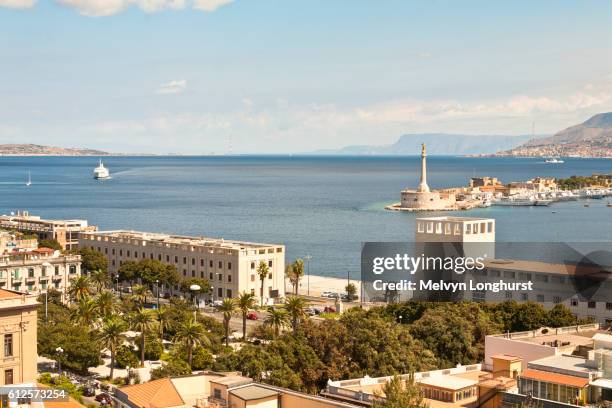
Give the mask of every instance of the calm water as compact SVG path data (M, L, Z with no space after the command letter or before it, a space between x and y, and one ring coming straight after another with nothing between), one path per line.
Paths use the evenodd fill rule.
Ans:
M111 171L114 179L102 182L92 180L92 170L97 164L97 158L69 157L0 157L0 213L24 209L47 218L83 218L103 229L128 229L198 235L286 244L288 260L311 253L311 273L335 276L358 276L360 243L366 241L409 241L413 235L415 214L382 210L384 205L399 201L399 190L418 183L419 161L417 157L143 157L107 157L104 161ZM462 215L491 217L497 219L497 241L612 241L612 208L607 208L604 200L593 200L588 208L583 207L583 201L555 204L550 207L494 207L461 213ZM430 187L464 186L472 175L492 175L505 182L523 180L537 176L562 177L612 171L612 161L603 159L567 159L563 165L548 165L537 159L430 157L428 161ZM24 186L28 170L32 176L32 186Z

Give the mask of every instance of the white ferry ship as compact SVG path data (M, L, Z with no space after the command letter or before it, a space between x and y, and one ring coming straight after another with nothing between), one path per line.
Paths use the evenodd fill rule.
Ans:
M100 179L100 180L104 179L108 179L110 178L110 174L109 170L105 167L100 158L99 165L93 170L94 179Z
M535 197L514 197L502 197L492 202L492 205L497 206L534 206L536 202Z
M554 158L549 158L545 160L545 163L552 164L560 164L564 163L564 161L560 159L556 158L552 157Z

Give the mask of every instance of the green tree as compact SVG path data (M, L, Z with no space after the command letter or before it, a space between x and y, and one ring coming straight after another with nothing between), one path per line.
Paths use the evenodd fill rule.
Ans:
M294 333L295 333L300 322L302 320L306 317L306 311L307 303L305 299L301 297L297 296L289 296L285 302L285 308L290 317L292 329Z
M414 382L414 378L411 374L407 381L402 381L400 377L396 375L391 378L383 387L382 395L377 395L372 405L373 408L427 408L428 406L419 387Z
M302 259L297 259L292 263L286 266L285 275L289 280L294 290L294 295L298 295L299 283L301 279L304 275L304 263Z
M49 248L55 250L59 250L61 251L63 249L60 243L55 239L43 239L39 241L38 246L40 248Z
M282 309L269 306L267 309L267 317L263 323L273 328L274 330L275 337L278 337L282 328L286 326L288 322L288 316L286 311Z
M62 368L80 373L86 373L88 368L97 366L100 362L100 344L97 338L97 333L90 331L86 326L74 325L65 318L55 319L53 316L48 323L39 322L38 327L38 354L56 360L61 360ZM63 354L58 354L56 350L60 346L63 350Z
M81 298L77 303L72 306L71 311L71 321L81 326L88 327L92 325L96 319L97 314L96 311L96 304L93 299L89 298Z
M345 287L345 290L347 294L349 302L357 298L357 288L355 284L351 282L352 283L348 283Z
M129 318L130 325L132 329L140 332L140 366L143 367L145 359L145 353L146 335L152 330L155 325L155 319L152 313L148 310L141 307L141 308L132 313Z
M129 345L123 344L117 348L116 355L116 363L119 368L135 367L139 364L139 360L137 356L133 347Z
M70 280L70 285L68 290L68 294L72 301L79 301L83 299L88 298L91 294L91 283L88 277L81 275Z
M121 282L129 282L131 283L139 277L138 274L139 270L138 266L138 262L134 261L124 261L120 266L118 270L118 277Z
M175 342L182 345L187 350L187 361L190 367L192 367L193 350L195 347L205 345L209 347L211 343L203 326L192 319L191 319L179 325L175 337Z
M96 287L98 293L107 288L110 284L110 277L106 271L99 270L95 270L90 272L90 280L92 284Z
M110 368L110 379L113 380L116 355L118 347L122 344L125 339L125 335L123 334L127 329L127 323L116 315L105 320L100 330L99 337L100 342L109 350L111 355Z
M242 317L243 341L246 341L246 329L247 317L248 313L256 307L256 300L255 295L245 292L241 292L237 300L237 306L241 313Z
M149 289L144 285L137 284L132 287L132 296L136 303L137 303L141 306L142 306L147 302L147 298L150 293Z
M191 374L191 370L187 362L177 358L175 358L170 360L165 364L161 367L156 369L151 370L151 380L159 379L161 378L178 376Z
M569 326L577 324L577 319L574 315L565 305L561 304L556 304L552 309L548 311L548 322L547 326L554 327L560 327Z
M165 269L162 276L161 283L168 286L173 294L173 288L180 283L180 276L177 269L174 265L166 265Z
M264 261L260 261L260 262L257 268L257 274L260 280L260 306L263 307L264 303L264 290L265 280L269 274L269 269L268 264Z
M236 311L237 306L235 300L230 298L225 298L222 302L218 309L223 315L223 321L225 332L225 343L227 347L229 344L229 329L230 323L232 316Z
M198 285L201 289L194 294L204 294L210 292L210 283L207 279L194 277L192 278L183 279L180 283L180 288L183 293L188 293L192 294L195 292L190 290L191 285Z
M155 311L159 326L159 337L162 342L164 339L164 334L165 330L170 329L173 325L174 322L173 317L174 315L170 306L165 305L161 305L159 309Z
M119 311L120 306L115 296L112 292L108 291L103 291L98 293L98 294L94 299L95 308L98 316L105 318L109 317L113 315Z
M79 253L82 257L81 262L82 269L87 272L99 271L108 272L108 262L105 256L100 252L92 248L86 248L88 247L79 249Z

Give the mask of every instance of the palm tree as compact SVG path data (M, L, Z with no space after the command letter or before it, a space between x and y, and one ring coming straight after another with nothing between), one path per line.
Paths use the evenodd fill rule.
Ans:
M285 273L286 276L289 280L294 289L295 296L298 294L299 283L304 274L304 263L302 259L297 259L291 264L287 265Z
M264 284L265 280L269 273L269 269L268 264L264 261L260 261L260 262L257 269L257 273L261 283L260 290L260 297L261 307L263 307L264 295Z
M141 333L140 340L140 350L141 354L140 365L142 367L144 366L145 354L145 340L147 332L150 332L155 325L155 319L152 313L148 310L141 307L141 308L132 313L129 319L130 321L130 325L132 329Z
M150 293L148 288L146 286L139 284L137 284L132 287L132 296L135 300L136 302L140 304L140 306L144 305L146 303L148 294Z
M101 270L97 270L90 273L90 279L93 284L96 288L98 293L109 286L110 280L108 273Z
M229 344L229 328L231 317L235 313L236 309L236 303L234 299L230 298L225 298L221 304L218 308L219 311L223 313L223 323L225 331L225 341L227 347Z
M267 308L268 315L265 320L263 324L273 327L275 337L278 337L282 328L287 325L288 319L287 312L282 309L278 309L272 306Z
M94 300L98 316L105 318L111 316L117 312L120 307L115 296L112 292L108 291L102 291L96 296Z
M254 309L256 305L256 299L255 295L247 292L242 292L239 296L237 300L237 308L241 311L242 317L243 341L246 341L246 326L247 316L250 310Z
M185 346L187 350L188 363L191 369L192 363L193 349L198 346L204 345L208 346L212 345L207 335L203 325L195 321L192 317L178 326L174 341Z
M111 355L110 370L110 380L112 381L114 373L115 359L117 348L122 345L126 337L123 333L127 330L127 325L124 320L117 316L113 316L105 320L100 330L99 339L104 347L105 347L109 350Z
M307 306L307 302L304 298L296 296L289 296L285 302L285 309L291 318L291 324L293 332L295 332L299 323L306 315L305 310Z
M85 327L91 326L96 318L96 304L93 299L87 297L79 300L71 309L71 314L70 318L73 322Z
M79 301L90 296L91 294L91 284L89 278L82 275L77 277L70 280L70 286L68 290L68 293L72 301Z
M172 327L174 323L172 319L173 316L172 311L167 305L161 305L159 309L155 311L159 326L159 331L160 339L163 343L164 337L164 331Z

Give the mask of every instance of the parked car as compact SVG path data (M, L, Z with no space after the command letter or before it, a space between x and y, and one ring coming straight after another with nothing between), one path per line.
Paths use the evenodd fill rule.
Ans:
M97 395L96 394L95 400L100 403L103 404L108 404L108 405L112 404L112 398L109 394L105 393L101 393Z
M259 318L258 314L257 313L252 311L253 312L249 312L246 317L249 320L258 320Z
M324 291L322 292L321 293L321 297L324 297L328 298L332 297L333 293L333 292L328 291Z

